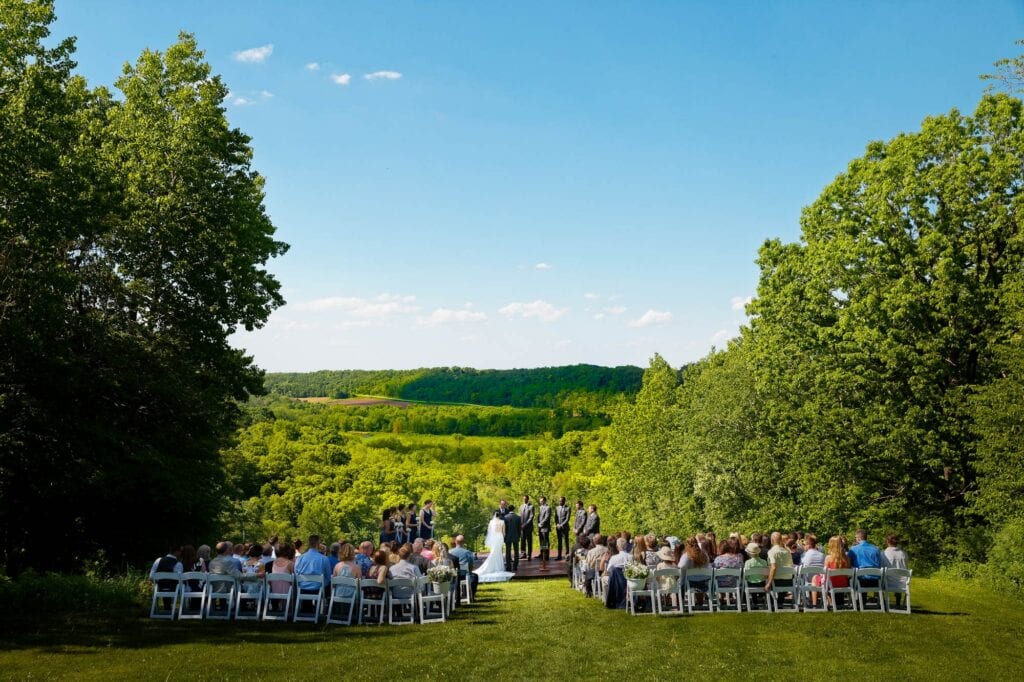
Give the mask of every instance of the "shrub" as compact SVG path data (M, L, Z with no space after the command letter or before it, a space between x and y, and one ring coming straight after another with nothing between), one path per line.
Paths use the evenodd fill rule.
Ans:
M1018 517L1007 522L996 535L988 556L987 562L981 571L983 579L992 587L1001 592L1009 592L1020 598L1024 598L1024 518Z
M143 574L135 572L111 577L92 575L75 575L52 573L42 574L29 570L15 578L0 574L0 611L28 616L51 614L65 614L147 607L152 588L149 580Z

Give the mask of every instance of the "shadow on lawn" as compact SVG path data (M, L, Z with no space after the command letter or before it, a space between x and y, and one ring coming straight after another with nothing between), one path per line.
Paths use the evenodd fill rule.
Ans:
M9 619L0 626L0 650L15 650L34 649L53 654L91 654L110 647L126 649L145 649L186 644L229 645L241 642L263 644L292 644L304 642L407 638L408 629L372 624L352 626L298 624L274 622L179 622L155 621L135 611L116 614L88 615L43 619ZM466 617L470 614L458 613L449 621L455 623L461 621L476 622Z

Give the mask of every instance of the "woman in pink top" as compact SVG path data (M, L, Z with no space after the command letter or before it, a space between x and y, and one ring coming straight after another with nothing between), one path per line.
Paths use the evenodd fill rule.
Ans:
M268 573L283 573L294 574L294 560L296 552L294 546L290 543L286 542L281 548L279 554L272 564ZM278 580L274 580L270 582L272 592L282 594L286 592L290 589L290 583Z

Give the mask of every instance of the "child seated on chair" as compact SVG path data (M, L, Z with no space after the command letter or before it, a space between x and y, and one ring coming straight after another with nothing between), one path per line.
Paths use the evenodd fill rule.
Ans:
M884 556L886 560L886 566L890 568L907 570L909 568L908 563L908 556L906 552L899 547L899 542L898 537L894 534L889 534L886 538L887 547L884 551ZM887 589L903 589L905 580L901 578L886 578L886 584ZM896 608L901 608L904 595L899 592L893 594Z
M768 562L760 556L761 552L761 548L759 544L755 542L751 542L744 548L750 558L743 565L744 573L753 569L768 569ZM747 579L747 584L755 586L762 586L765 582L767 578L760 576L753 576ZM766 597L762 590L756 590L752 596L754 600L760 604Z

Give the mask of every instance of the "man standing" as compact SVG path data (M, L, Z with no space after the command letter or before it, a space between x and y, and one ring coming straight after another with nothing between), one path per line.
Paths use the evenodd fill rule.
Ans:
M551 510L545 496L540 496L537 517L537 523L541 564L541 571L547 571L550 554Z
M588 508L585 524L583 530L584 534L591 536L600 533L600 522L596 505L591 504Z
M559 503L555 509L555 528L558 554L556 560L560 561L563 560L563 541L566 553L569 551L569 527L570 509L566 504L566 500L564 496L559 498Z
M520 538L521 524L521 519L516 513L514 509L510 509L503 519L505 526L505 534L504 538L505 546L505 571L516 572L518 569L519 557L518 547Z
M582 500L577 500L576 505L575 519L573 526L573 532L574 536L578 536L583 533L586 525L587 517L587 513L584 507L584 504Z
M534 517L534 507L530 500L529 495L524 495L523 502L519 510L519 514L521 521L521 532L520 547L521 557L528 561L532 561Z

